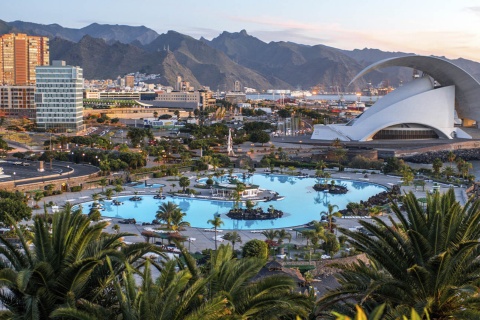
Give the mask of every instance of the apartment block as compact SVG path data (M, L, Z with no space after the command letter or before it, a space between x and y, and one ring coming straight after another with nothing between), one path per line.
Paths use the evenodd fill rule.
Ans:
M65 61L52 61L52 66L40 66L36 68L36 87L35 100L37 108L36 113L37 128L48 130L52 129L57 132L76 132L84 129L83 118L83 91L84 81L82 68L73 66L67 66Z
M47 37L29 36L25 34L12 34L0 35L0 85L35 85L35 78L36 66L40 66L49 65L49 46Z
M0 86L0 116L18 118L28 118L34 121L36 117L35 98L35 86Z

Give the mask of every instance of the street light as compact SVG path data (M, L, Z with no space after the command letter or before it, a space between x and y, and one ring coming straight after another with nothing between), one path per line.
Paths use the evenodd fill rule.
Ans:
M15 188L16 186L16 181L15 180L16 172L13 172L14 186Z

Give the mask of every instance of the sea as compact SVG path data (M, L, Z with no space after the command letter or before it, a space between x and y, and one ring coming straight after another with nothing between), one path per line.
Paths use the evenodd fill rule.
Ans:
M341 99L348 101L358 101L358 96L354 94L346 94L342 95L332 94L325 94L323 95L316 95L301 97L291 97L294 99L316 100L337 101ZM283 97L279 94L247 94L245 98L252 100L270 100L275 101L280 99ZM363 102L375 102L382 97L376 96L360 96L360 100ZM283 98L290 98L290 95L284 95Z

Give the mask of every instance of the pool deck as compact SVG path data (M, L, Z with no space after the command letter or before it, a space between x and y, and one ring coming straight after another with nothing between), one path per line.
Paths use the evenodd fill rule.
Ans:
M191 252L195 252L215 247L215 234L213 229L187 227L181 234L194 240L185 243L186 248ZM401 182L399 177L380 174L368 174L367 178L362 174L351 172L331 172L332 178L356 180L384 185L390 187ZM96 188L73 193L66 193L59 195L44 198L41 203L47 203L51 201L57 205L62 206L67 202L74 204L91 201L93 193L101 192L101 188ZM114 232L111 227L115 224L120 225L120 232L127 232L137 234L134 236L126 237L124 241L133 242L144 242L145 238L140 235L144 228L153 227L134 224L118 224L118 221L123 219L111 218L111 224L106 229L107 232ZM261 234L261 230L235 230L241 235L242 243L236 244L236 248L240 248L242 244L252 239L256 239L265 240L265 237ZM124 191L120 195L131 195L138 191L138 195L154 194L158 194L158 188L148 188L144 189L131 187L126 186ZM167 185L163 189L165 194L172 191L172 184L176 184L175 190L179 190L178 181L167 181L173 177L150 179L148 183L159 183ZM413 191L417 197L425 197L427 192L432 189L433 183L428 181L425 187L425 191L417 190L412 186L401 186L402 192L406 192ZM358 218L339 218L336 223L339 227L350 228L359 226ZM467 197L465 192L465 188L454 188L455 194L458 201L463 205L466 201ZM296 226L284 228L292 233L292 244L302 245L306 244L306 239L300 237L296 239L295 232L291 230ZM211 196L209 189L195 189L201 191L201 198ZM197 177L195 173L185 173L191 180L191 187L193 186ZM221 229L218 235L220 236L232 230ZM313 176L314 170L303 170L302 172ZM43 208L34 210L34 214L43 214ZM441 185L441 192L448 190L449 186L445 185ZM223 243L218 240L218 244ZM260 171L256 173L264 173ZM263 198L263 194L259 197Z

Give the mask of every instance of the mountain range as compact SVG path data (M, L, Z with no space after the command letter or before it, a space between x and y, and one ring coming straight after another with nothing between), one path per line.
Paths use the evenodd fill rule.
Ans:
M0 20L0 34L11 33L23 33L50 37L50 60L65 60L68 64L82 66L86 79L100 79L113 78L134 72L161 74L160 83L173 85L178 74L195 87L208 86L213 90L232 90L235 82L240 81L243 86L261 90L272 89L308 89L315 86L328 91L352 91L364 88L369 81L375 86L384 81L395 86L412 78L412 69L400 68L390 68L370 73L358 81L351 87L347 87L350 80L364 68L372 63L383 59L411 54L402 52L387 52L376 49L367 49L343 50L318 44L312 46L283 41L266 43L250 35L244 30L234 33L224 32L212 40L198 39L173 31L160 34L144 26L104 25L95 23L80 29L66 28L56 24L45 25L21 21L7 22ZM451 61L466 70L480 80L480 63L464 59L456 59Z

